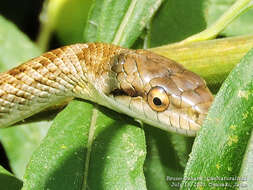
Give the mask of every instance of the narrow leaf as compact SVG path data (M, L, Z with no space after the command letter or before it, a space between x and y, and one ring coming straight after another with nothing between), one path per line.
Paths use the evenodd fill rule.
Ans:
M48 44L51 38L52 32L56 31L57 36L62 44L71 44L83 41L83 32L92 0L74 0L70 1L64 0L52 0L48 1L44 1L43 10L40 15L41 26L38 41L39 46L43 49L47 49Z
M128 120L126 116L122 117L117 113L108 111L107 109L99 108L100 112L90 104L77 100L70 103L67 107L56 119L46 138L34 154L27 169L24 180L24 189L57 189L61 188L68 189L99 189L103 188L110 189L146 189L145 179L143 172L143 166L146 153L145 148L145 137L143 131L136 127L137 123L131 123L132 119ZM85 32L86 40L93 41L97 41L114 42L128 47L133 43L158 6L161 1L145 3L147 1L104 1L98 0L93 3L93 7L88 24L88 28ZM126 23L130 28L123 34L120 30L124 29ZM144 6L140 7L141 2ZM119 37L116 41L116 36Z
M133 125L137 125L133 120L117 113L104 108L101 108L97 119L95 133L91 153L87 187L91 189L127 189L131 190L138 189L142 190L146 189L145 179L143 172L143 167L146 154L146 149L144 131Z
M218 90L217 86L223 82L231 71L235 66L250 49L253 48L253 35L244 36L225 38L205 41L199 42L195 42L188 44L180 45L182 44L175 44L167 45L150 49L150 50L169 58L174 60L184 65L188 69L196 73L205 79L208 85L217 89Z
M238 186L240 190L251 187L253 187L253 134L251 131L251 135L250 140L247 147L243 161L239 177L239 184Z
M41 53L39 49L28 39L28 37L18 30L18 28L10 22L8 21L0 15L0 71L2 72L19 64L25 61L30 58L37 56Z
M253 15L253 9L249 9L239 17L230 24L221 34L221 35L230 36L244 35L249 34L253 34L253 27L252 23ZM207 9L205 17L207 21L208 26L214 23L225 11L229 9L235 1L236 0L210 0L208 4L207 5Z
M24 189L79 189L118 189L116 188L125 189L146 189L142 168L145 157L145 141L143 138L143 132L139 129L130 125L125 125L121 122L122 118L118 114L102 108L102 112L98 111L95 115L95 122L92 104L76 100L73 100L67 107L67 108L58 115L48 133L48 135L32 157L24 178ZM106 116L108 114L118 118L118 122ZM105 115L101 112L108 113Z
M39 147L34 153L29 164L24 177L24 185L23 189L73 189L81 189L83 181L84 167L84 162L87 150L87 145L89 130L89 124L90 122L92 105L84 102L72 101L56 118L49 131L47 136ZM83 109L84 105L86 109ZM70 108L73 106L74 109ZM73 114L68 114L70 112Z
M205 9L207 0L190 1L188 0L165 0L161 7L157 13L154 17L151 26L151 39L150 43L152 47L158 46L174 42L180 41L191 35L192 35L201 31L205 28L206 24L205 19Z
M90 11L86 27L84 33L84 40L90 42L95 41L112 42L119 26L131 2L131 0L127 0L119 1L112 0L108 1L104 0L95 0Z
M88 23L86 29L84 33L84 37L85 41L95 41L112 42L119 45L126 47L130 47L135 41L141 33L141 32L159 7L163 0L130 0L116 1L96 0L88 19Z
M37 147L41 140L45 135L49 126L51 122L45 121L44 122L40 122L28 124L23 124L19 127L3 129L0 130L0 139L4 147L10 162L11 167L13 171L17 177L22 178L25 169L33 150ZM18 28L8 21L1 16L0 17L0 68L1 72L6 70L19 64L33 57L38 56L41 52L28 38L28 37L18 30Z
M185 180L182 185L182 189L188 189L191 187L196 187L196 180L186 180L189 179L199 179L199 186L204 189L208 189L216 184L221 185L225 183L230 185L219 189L234 189L236 186L237 180L232 180L228 177L238 177L244 155L250 136L253 124L253 114L252 110L253 104L253 69L253 48L236 67L230 74L222 86L216 97L214 102L204 123L203 127L195 140L192 152L184 174ZM218 177L215 179L210 181L208 177ZM226 176L225 180L221 179Z
M79 42L83 42L83 33L87 19L89 11L91 5L93 0L73 0L71 1L66 1L59 12L58 18L56 21L55 25L56 32L60 40L63 44L71 44Z
M4 147L10 162L10 165L13 171L18 178L22 179L24 173L26 168L26 166L34 150L37 148L41 141L47 133L47 131L51 123L52 122L44 121L39 121L41 122L36 122L28 124L21 124L14 127L9 128L1 129L0 134L0 139Z

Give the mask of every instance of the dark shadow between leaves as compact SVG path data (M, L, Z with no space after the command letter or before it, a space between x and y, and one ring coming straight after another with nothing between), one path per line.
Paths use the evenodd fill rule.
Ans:
M200 32L205 29L206 25L203 10L205 10L205 0L192 1L186 0L169 0L171 1L166 0L159 9L156 15L154 16L151 29L151 47L154 47L166 44L180 41L196 33Z
M18 179L13 176L12 176L5 174L1 173L0 176L0 189L3 190L21 190L22 186L23 186L23 182L22 181Z
M68 156L63 156L66 158L63 160L61 160L61 164L59 164L59 167L52 171L50 173L46 181L45 185L42 184L42 187L38 189L47 189L56 190L60 189L69 190L78 190L82 189L84 171L86 154L87 154L87 149L83 147L79 147L75 149L71 149L68 153Z
M0 162L2 167L4 167L7 171L12 172L11 169L10 164L8 158L8 157L2 143L0 143Z
M175 183L179 183L182 181L170 181L171 177L178 178L183 178L184 167L180 163L180 159L176 151L175 147L172 142L172 136L175 135L165 131L155 128L151 126L147 125L144 129L145 129L146 140L147 146L147 156L145 162L145 171L144 169L148 189L158 189L157 181L165 180L163 182L168 184L168 189L173 189L170 183L174 182ZM157 170L150 168L155 166L150 163L156 162L162 166L160 166L162 173L153 172ZM183 152L183 155L187 162L189 152ZM189 140L189 144L192 144L190 138L184 137L182 135L182 139L184 138ZM189 150L192 148L188 147L185 149ZM159 161L154 159L158 157ZM176 186L175 189L179 189Z

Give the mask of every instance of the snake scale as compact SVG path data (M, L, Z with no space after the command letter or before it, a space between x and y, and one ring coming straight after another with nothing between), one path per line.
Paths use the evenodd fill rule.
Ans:
M96 43L89 43L85 44L80 44L70 45L47 52L36 58L34 58L6 72L0 74L0 127L7 127L65 99L75 97L89 100L114 110L128 115L139 120L167 131L171 131L190 136L194 136L199 129L213 100L213 97L206 85L204 80L192 72L187 70L182 66L174 61L146 50L133 50L120 47L112 44Z

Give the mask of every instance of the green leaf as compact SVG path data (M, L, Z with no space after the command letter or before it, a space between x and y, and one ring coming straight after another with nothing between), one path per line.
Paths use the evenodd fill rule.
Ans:
M181 178L182 180L185 162L188 160L188 155L191 150L191 146L187 146L190 144L185 137L177 135L172 135L165 131L158 130L155 128L150 126L146 126L145 130L147 146L147 156L145 162L144 170L148 189L157 189L161 190L174 189L178 189L178 187L174 186L176 181L180 185L181 180L175 181L171 179Z
M98 189L145 189L145 182L142 169L145 157L145 141L143 131L129 124L125 126L120 115L106 109L94 113L92 104L76 100L73 100L56 118L46 137L41 145L33 155L27 169L24 179L24 189L79 189L83 188ZM107 114L113 117L117 117L117 121L109 118Z
M90 124L92 112L91 113L92 105L88 104L86 106L85 102L72 101L56 118L52 126L49 130L47 137L44 139L39 148L35 151L27 168L24 178L24 185L23 189L48 189L46 188L55 189L80 189L82 185L84 170L85 158L86 154L89 129L89 125ZM74 109L71 109L72 105ZM69 114L70 111L73 114Z
M0 129L0 139L4 147L10 162L11 167L13 171L17 177L22 178L25 169L33 150L37 147L40 141L46 133L50 123L45 121L31 124L24 124L19 127L15 128ZM11 23L5 19L0 15L0 68L2 72L21 63L33 57L37 56L41 53L39 49L21 32Z
M194 179L201 177L200 184L200 188L205 189L210 189L215 184L222 184L227 183L232 186L217 188L219 189L234 189L237 182L236 180L222 180L222 177L231 177L238 176L241 166L243 158L250 136L253 124L253 114L252 110L253 104L253 54L253 48L242 60L229 75L218 93L200 132L195 140L192 152L184 174L185 179L189 178ZM191 187L196 187L196 180L185 180L182 189L188 189ZM216 180L209 181L207 177L217 177Z
M253 46L253 35L244 36L225 38L205 41L189 43L190 44L179 44L177 45L173 44L150 49L152 51L174 60L183 65L188 69L194 72L204 78L208 85L214 91L216 92L220 89L218 88L226 78L231 71L239 62L242 58Z
M146 189L145 179L143 172L143 166L146 152L144 131L140 129L125 116L121 118L121 116L100 107L99 111L90 104L80 101L73 101L67 107L55 120L46 138L34 154L28 167L24 179L24 189L46 189L44 188L57 189L61 188L68 189L77 189L84 188L99 189L103 188L108 189ZM92 25L88 25L85 35L93 35L88 37L88 41L105 41L109 42L113 41L118 44L128 46L133 43L138 36L157 8L161 1L152 1L147 3L147 1L100 1L98 0L93 3L93 8L90 14L89 20L89 24L99 20L100 25L96 25L95 29ZM127 31L121 32L127 26ZM103 11L100 10L103 4Z
M8 21L0 15L0 70L1 72L13 67L25 61L30 58L37 56L41 53L39 49L28 39L28 37L18 30L18 28L10 22Z
M231 23L220 35L227 36L235 36L240 35L253 34L253 27L252 23L253 17L253 9L251 9L244 13ZM205 16L207 21L207 25L209 26L213 23L235 2L235 0L210 0L208 4L207 5L207 9L206 13L207 13Z
M181 135L175 134L167 134L170 135L170 140L173 147L175 151L176 156L179 163L182 168L185 168L188 160L189 159L189 155L191 152L194 139L194 137L186 137Z
M128 0L116 1L96 0L93 6L89 16L88 21L84 35L84 41L100 41L112 43L126 47L130 47L136 40L142 31L162 2L162 0Z
M89 169L87 186L92 189L146 189L145 179L143 172L143 167L146 154L146 148L144 132L141 128L135 127L137 124L132 122L133 120L117 113L101 107L101 111L97 119L97 124L90 159L90 165Z
M245 153L241 169L239 177L240 179L239 184L239 188L237 189L244 189L248 187L253 187L253 134L251 131L251 136Z
M22 187L22 181L21 181L13 176L13 175L6 170L1 166L0 167L0 186L1 190L20 190Z
M38 46L44 51L46 51L49 45L50 39L54 31L55 31L60 40L64 44L71 44L83 41L83 32L92 0L70 0L72 1L64 0L45 0L44 2L42 11L40 15L41 26L40 27L40 32L38 36Z
M1 129L0 134L0 139L4 147L10 162L10 165L13 171L17 177L21 179L22 178L26 168L26 166L34 150L37 148L41 141L47 133L49 127L51 123L52 122L44 121L39 121L41 122L37 122L29 124L24 124L18 125L14 127L9 128Z
M157 13L154 17L151 26L151 42L150 40L151 47L167 44L168 43L180 41L191 35L192 35L201 31L205 28L206 24L204 16L206 4L207 0L190 1L188 0L165 0L161 7Z
M87 19L89 10L92 2L92 0L72 0L70 1L65 1L63 5L60 8L59 14L55 22L55 27L57 35L60 39L60 41L64 44L71 44L79 42L83 42L83 33Z

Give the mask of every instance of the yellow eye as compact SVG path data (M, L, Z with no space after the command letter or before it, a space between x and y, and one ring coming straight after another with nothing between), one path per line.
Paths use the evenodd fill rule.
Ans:
M167 109L170 103L169 98L167 94L163 88L158 86L156 87L154 87L149 91L148 96L148 102L150 107L154 110L158 112L161 112Z

